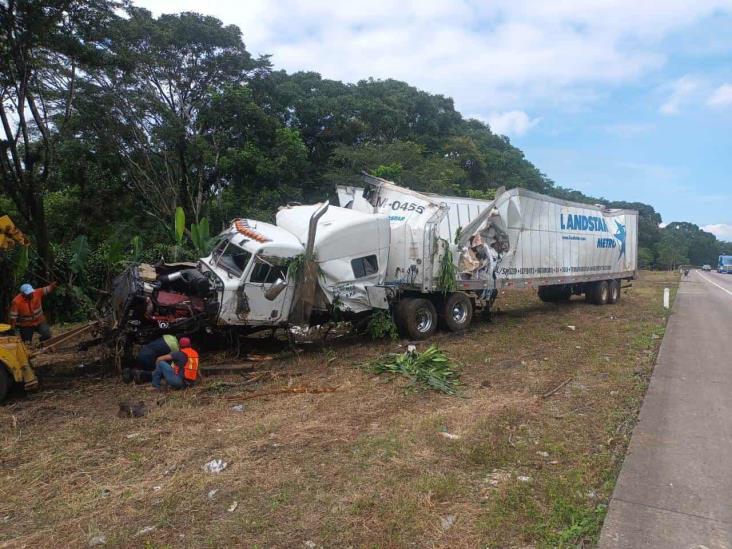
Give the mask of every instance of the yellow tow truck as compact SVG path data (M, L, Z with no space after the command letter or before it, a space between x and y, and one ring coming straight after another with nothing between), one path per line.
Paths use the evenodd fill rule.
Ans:
M19 336L11 333L11 326L7 324L0 324L0 402L4 401L13 383L23 384L26 390L37 389L38 381L31 365L29 352ZM0 252L11 250L15 245L28 246L29 242L27 238L20 230L16 228L9 216L0 216Z

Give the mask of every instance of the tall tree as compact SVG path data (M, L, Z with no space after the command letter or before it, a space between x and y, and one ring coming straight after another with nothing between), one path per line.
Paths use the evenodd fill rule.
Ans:
M227 88L245 86L254 77L270 70L267 58L253 59L246 49L239 28L224 25L218 19L193 13L162 15L156 19L146 10L131 7L128 11L129 17L117 25L117 37L111 47L116 61L94 79L94 87L87 90L90 100L107 106L108 115L100 118L98 132L105 132L114 139L126 163L128 176L134 187L143 197L151 215L165 221L171 219L177 205L184 206L193 220L198 221L209 199L220 190L217 172L221 155L216 149L208 118L200 116L215 95L224 93Z
M70 117L76 97L77 83L82 73L97 63L106 47L106 31L122 3L111 0L2 0L0 4L0 128L0 183L4 192L11 198L25 225L32 234L45 271L51 268L52 256L43 201L56 158L56 141Z

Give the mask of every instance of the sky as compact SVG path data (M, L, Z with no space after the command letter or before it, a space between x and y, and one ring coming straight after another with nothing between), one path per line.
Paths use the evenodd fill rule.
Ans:
M524 151L527 158L558 185L612 200L640 201L654 205L665 222L690 221L726 240L732 239L732 0L540 0L444 1L436 0L370 1L223 0L138 0L134 3L157 14L191 11L212 15L241 29L249 52L270 55L275 69L316 71L328 78L351 82L371 77L400 79L423 90L452 97L458 110L466 117L481 119Z

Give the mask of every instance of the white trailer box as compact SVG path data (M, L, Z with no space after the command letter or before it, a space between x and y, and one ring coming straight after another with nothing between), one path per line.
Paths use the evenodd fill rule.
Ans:
M488 244L496 240L506 240L496 274L503 286L520 285L532 286L566 284L599 280L626 279L634 277L637 266L637 240L638 212L630 210L607 209L600 206L570 202L517 188L504 192L496 198L491 209L485 211L466 227L458 245L466 246L471 235L480 233Z
M413 244L411 254L395 250L395 267L402 269L401 263L407 263L407 269L431 272L433 277L417 276L404 281L425 291L434 291L439 252L435 243L438 237L450 244L456 263L463 268L467 262L460 260L469 253L472 238L478 234L493 258L490 277L483 263L479 269L461 271L458 286L465 289L523 286L565 285L604 280L618 280L634 278L637 262L637 233L638 215L636 211L607 209L600 206L571 202L517 188L507 191L500 188L494 201L421 194L378 178L368 177L369 188L339 186L337 190L341 204L358 211L388 214L393 225L406 224L401 229ZM387 281L402 281L390 266L387 272ZM461 236L457 246L452 247L459 227ZM423 268L430 263L431 269Z

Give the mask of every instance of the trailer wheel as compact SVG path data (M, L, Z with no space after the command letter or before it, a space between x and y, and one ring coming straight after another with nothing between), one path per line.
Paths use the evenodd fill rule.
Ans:
M10 376L6 368L2 362L0 362L0 403L4 402L5 398L6 398L12 383Z
M444 301L441 308L440 323L443 327L453 332L457 332L465 330L471 323L473 315L473 306L471 300L465 293L460 292L456 292L449 295Z
M545 302L551 302L570 301L572 294L572 287L569 285L550 285L548 286L540 286L538 290L538 295L541 300Z
M609 296L609 286L608 281L600 281L593 284L588 294L589 300L594 304L599 305L603 305L607 304Z
M437 326L437 313L435 308L431 301L423 298L408 298L401 301L397 309L397 325L402 336L414 340L420 340L428 338L435 333Z
M620 299L621 292L620 291L620 283L616 280L610 280L609 283L609 290L607 303L612 304L617 303Z

